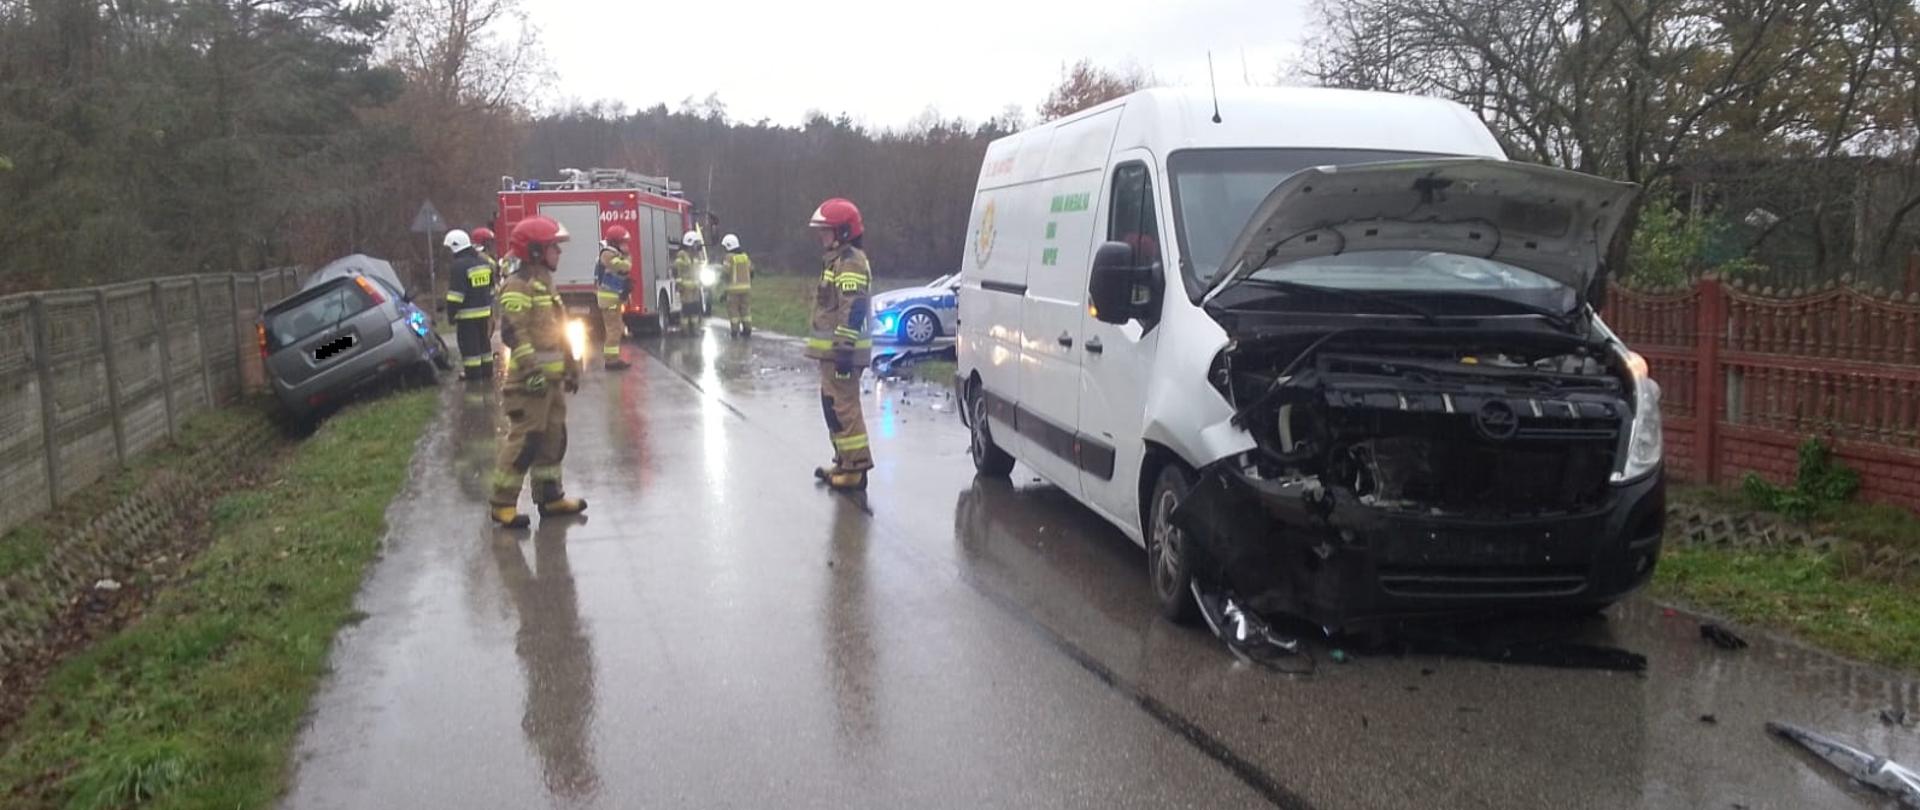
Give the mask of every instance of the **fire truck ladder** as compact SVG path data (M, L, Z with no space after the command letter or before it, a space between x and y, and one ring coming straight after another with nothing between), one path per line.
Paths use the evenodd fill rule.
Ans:
M633 189L669 197L683 197L681 184L664 176L649 176L623 169L593 168L588 170L568 169L560 170L567 179L556 181L519 181L510 176L502 176L501 191L552 190Z

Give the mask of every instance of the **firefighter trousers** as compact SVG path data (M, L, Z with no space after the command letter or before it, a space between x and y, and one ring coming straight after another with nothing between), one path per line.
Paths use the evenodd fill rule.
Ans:
M621 354L621 342L624 335L623 310L621 297L615 293L601 291L598 295L604 337L603 348L604 359L609 361L619 359Z
M564 395L560 379L549 379L543 391L529 392L514 386L501 393L501 404L508 421L508 432L499 449L492 484L491 506L499 507L517 506L523 482L531 477L535 504L551 503L564 497L561 466L568 444Z
M680 305L680 329L687 334L696 334L701 330L704 314L701 308L701 287L696 283L683 282L679 283Z
M727 292L729 318L731 327L737 331L742 327L751 325L750 308L750 289L734 289Z
M462 359L464 379L491 379L493 371L493 354L491 342L491 322L488 317L461 319L456 321L456 339Z
M860 386L861 370L857 365L847 377L838 375L836 362L832 360L820 360L822 410L834 450L835 465L839 470L851 472L869 470L874 466L869 447L869 440L862 412Z

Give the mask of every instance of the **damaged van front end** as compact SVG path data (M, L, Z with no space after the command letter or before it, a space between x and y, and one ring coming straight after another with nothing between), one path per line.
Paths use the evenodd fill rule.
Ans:
M1660 555L1665 511L1658 384L1585 302L1598 285L1599 255L1632 188L1585 176L1493 161L1436 161L1375 169L1303 172L1276 191L1228 255L1236 259L1206 302L1231 339L1213 362L1209 382L1235 408L1230 424L1253 438L1253 449L1207 464L1172 520L1190 539L1194 578L1255 612L1292 614L1334 629L1400 617L1522 609L1602 607L1645 584ZM1441 281L1379 283L1426 275Z
M1240 342L1222 353L1219 374L1236 402L1258 402L1235 418L1256 439L1256 449L1208 466L1174 518L1201 551L1196 575L1224 586L1254 611L1299 614L1327 627L1367 619L1541 605L1603 607L1644 584L1660 555L1665 485L1657 465L1628 479L1625 469L1635 437L1657 431L1657 385L1633 373L1631 357L1542 335L1355 330L1334 338ZM1297 360L1301 340L1321 343L1310 358ZM1298 367L1284 382L1275 373L1285 364Z

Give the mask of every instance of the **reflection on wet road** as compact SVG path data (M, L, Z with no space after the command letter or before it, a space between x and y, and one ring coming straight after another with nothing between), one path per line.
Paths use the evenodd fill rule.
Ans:
M566 536L568 529L585 523L585 517L542 522L532 534L532 568L519 544L502 541L491 543L502 581L519 619L514 645L527 688L521 728L539 756L546 789L555 797L570 799L591 798L599 784L590 742L595 689L591 643L582 630L574 581L569 563Z
M817 490L809 472L829 455L810 364L788 340L729 341L722 326L701 337L628 346L635 368L621 376L592 372L570 408L569 490L592 501L588 519L516 535L491 531L482 510L494 428L491 396L449 391L447 416L421 446L411 486L391 510L391 545L360 598L369 619L344 633L300 748L288 807L1248 807L1874 807L1873 800L1763 733L1769 719L1821 730L1910 764L1920 762L1917 731L1878 721L1882 708L1920 715L1920 695L1907 680L1751 634L1752 649L1729 653L1700 642L1696 618L1632 600L1599 621L1540 629L1647 654L1645 674L1517 667L1442 657L1375 655L1335 664L1327 644L1309 644L1311 675L1283 676L1241 664L1203 632L1156 619L1139 549L1069 498L1017 468L1012 483L973 480L950 397L920 382L873 383L867 408L880 466L863 501Z

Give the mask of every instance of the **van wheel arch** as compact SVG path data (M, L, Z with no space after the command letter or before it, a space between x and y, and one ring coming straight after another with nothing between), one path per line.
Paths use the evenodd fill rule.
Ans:
M1151 498L1161 470L1168 464L1177 464L1183 467L1190 473L1196 473L1195 469L1170 448L1150 440L1145 443L1139 475L1136 485L1137 503L1137 518L1143 542L1151 520Z

